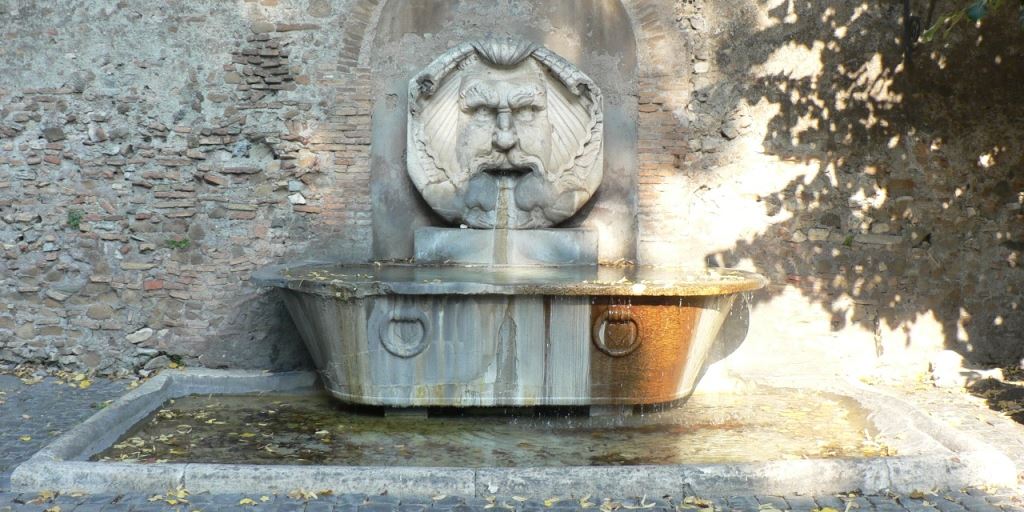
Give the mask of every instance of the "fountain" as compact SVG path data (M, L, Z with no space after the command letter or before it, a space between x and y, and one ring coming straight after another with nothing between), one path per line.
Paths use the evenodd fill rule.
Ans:
M10 474L11 489L22 494L50 490L153 495L171 489L253 496L320 490L394 496L513 496L519 509L570 491L583 505L589 496L671 496L688 489L721 496L741 494L833 494L855 488L870 492L978 484L1015 485L1017 468L1003 452L940 423L890 395L869 390L863 383L798 375L763 381L731 393L692 393L738 297L767 283L760 275L742 271L600 264L631 253L628 230L629 180L621 172L629 120L606 72L607 112L597 83L551 50L521 40L493 39L456 45L410 79L407 118L399 102L375 119L374 149L391 157L372 171L395 188L375 189L374 243L397 250L376 252L380 257L414 257L414 262L283 264L256 272L255 282L278 287L320 373L190 369L161 372L50 443ZM451 410L453 406L574 406L589 407L590 418L551 409ZM407 121L405 172L399 177L393 135ZM634 407L688 399L688 407L631 416ZM585 8L605 9L605 2L554 2L575 16ZM335 398L376 408L341 406L321 392L318 382ZM432 407L429 422L408 407ZM420 226L427 208L435 212L433 225ZM406 210L390 216L382 212L397 204Z
M603 178L603 139L615 135L604 132L601 88L574 65L542 46L509 37L458 44L440 56L410 80L406 152L407 174L427 205L451 227L424 227L414 230L414 263L334 264L284 264L256 272L254 282L278 287L330 394L346 402L399 407L449 406L632 405L666 403L689 397L708 363L708 353L737 296L767 284L763 276L743 271L598 264L598 234L588 229L556 227L575 216L598 190Z

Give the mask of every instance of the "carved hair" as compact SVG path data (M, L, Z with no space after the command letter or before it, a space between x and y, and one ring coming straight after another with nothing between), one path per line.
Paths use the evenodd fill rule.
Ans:
M487 61L498 66L513 66L518 64L524 59L531 55L539 46L527 41L510 38L504 39L490 39L478 41L470 43L479 55Z

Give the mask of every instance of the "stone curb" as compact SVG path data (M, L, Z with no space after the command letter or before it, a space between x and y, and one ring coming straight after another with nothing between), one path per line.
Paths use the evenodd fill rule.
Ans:
M891 490L902 492L939 487L957 488L967 485L1013 486L1016 482L1016 468L1010 460L995 448L935 422L902 400L854 385L854 389L831 387L830 391L852 396L873 411L879 429L912 429L928 437L922 443L931 453L871 459L805 459L756 463L650 466L489 468L371 467L227 464L134 464L86 461L89 457L109 446L128 429L169 399L193 394L313 391L318 383L312 372L281 373L190 369L186 371L164 372L118 400L62 436L15 469L10 480L15 492L36 492L46 489L92 493L161 493L182 484L193 493L282 493L297 489L330 489L350 493L402 495L512 495L543 498L558 495L675 495L682 491L710 495L783 494L827 494L857 489L869 493Z
M817 380L797 379L792 378L770 383L778 386L821 390L852 397L872 412L869 418L880 432L889 436L916 437L922 446L917 446L917 452L936 453L917 461L922 463L930 457L945 460L948 471L961 473L962 483L975 483L1012 488L1017 485L1017 466L1009 456L994 446L930 417L908 401L894 394L868 386L853 378L842 379L843 386L815 384ZM942 478L941 469L924 466L915 470L915 464L901 464L893 466L891 471L892 489L909 491L925 489L921 485L911 486L918 478L914 472L929 471L937 478ZM907 459L901 456L892 459Z

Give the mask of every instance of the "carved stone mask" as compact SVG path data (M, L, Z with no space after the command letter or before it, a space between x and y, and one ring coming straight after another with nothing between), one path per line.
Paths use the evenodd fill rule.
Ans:
M602 109L600 92L588 77L549 50L520 40L506 39L463 44L447 51L411 81L407 158L409 175L428 204L446 220L476 228L537 228L553 226L573 215L592 195L602 181Z

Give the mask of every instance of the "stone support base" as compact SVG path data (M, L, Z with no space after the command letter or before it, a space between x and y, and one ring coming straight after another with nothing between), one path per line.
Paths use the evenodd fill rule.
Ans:
M514 265L597 265L598 237L595 231L580 229L549 229L515 230L496 229L492 230L426 227L415 230L414 249L416 263L434 263Z

